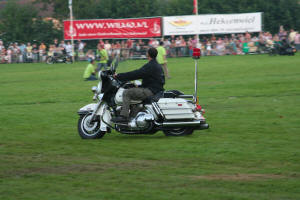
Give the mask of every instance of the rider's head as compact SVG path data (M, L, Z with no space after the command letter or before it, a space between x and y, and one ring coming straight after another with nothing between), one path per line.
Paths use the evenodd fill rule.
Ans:
M147 53L148 57L152 59L156 59L158 53L156 49L157 48L152 48L154 47L150 48L149 48Z

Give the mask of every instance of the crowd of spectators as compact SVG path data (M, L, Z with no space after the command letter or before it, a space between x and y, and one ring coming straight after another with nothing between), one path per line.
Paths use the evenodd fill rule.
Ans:
M199 36L199 41L197 36L172 36L159 39L154 38L150 39L141 39L135 40L131 39L123 40L104 40L100 39L95 47L90 49L86 48L86 43L79 40L75 42L74 47L76 60L80 60L97 59L98 53L97 53L100 46L105 48L110 57L118 56L123 59L141 59L146 58L145 55L146 50L150 47L158 47L160 41L164 41L164 46L167 52L168 57L192 56L192 48L196 47L200 48L203 56L232 55L239 55L265 53L270 45L284 41L285 41L294 46L300 51L300 33L294 30L286 31L281 25L279 32L273 35L268 32L262 32L258 34L250 33L241 34L221 35ZM48 56L54 56L60 54L64 54L72 56L72 46L70 41L59 41L55 38L52 43L47 46L42 42L40 43L10 43L6 47L1 39L0 42L0 63L12 63L35 62L45 62Z

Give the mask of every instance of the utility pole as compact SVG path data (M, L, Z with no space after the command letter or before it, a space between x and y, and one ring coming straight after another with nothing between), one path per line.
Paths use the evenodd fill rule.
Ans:
M70 30L69 28L71 36L72 54L72 60L74 63L74 34L73 19L73 15L72 4L72 0L67 0L69 1L70 17Z

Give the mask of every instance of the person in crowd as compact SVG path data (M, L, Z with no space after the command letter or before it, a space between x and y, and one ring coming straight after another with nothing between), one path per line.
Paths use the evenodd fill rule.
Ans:
M292 45L294 45L295 38L297 34L297 32L293 29L291 29L288 37L289 43Z
M53 42L55 42L53 44L56 49L57 47L58 49L59 45L58 39L55 38Z
M47 48L45 44L42 42L39 46L39 60L43 62L46 60L46 55L45 57L46 53L46 48Z
M38 60L39 51L36 43L35 42L32 46L32 54L33 62L37 62Z
M139 38L138 43L142 50L143 48L144 50L145 46L144 48L145 44L141 38L140 40Z
M167 57L166 49L163 47L164 43L162 40L157 48L156 48L158 53L156 58L158 63L163 67L164 74L168 79L170 78L169 73L167 66L167 60L166 55Z
M93 51L93 49L92 51L91 49L87 51L86 56L88 61L90 62L91 60L95 60L95 55Z
M28 42L26 48L26 62L32 62L33 59L32 50L33 47L32 47L30 42Z
M67 56L71 56L69 57L73 56L72 53L73 50L72 45L70 41L69 40L65 46L65 48Z
M287 37L287 31L285 31L284 27L282 25L279 27L279 31L278 35L280 40L282 40Z
M173 38L173 40L171 40L170 51L170 56L172 57L176 57L176 42Z
M206 44L206 52L209 57L211 54L212 48L212 44L210 40L208 40Z
M104 44L104 47L108 54L108 56L111 56L112 51L112 47L108 40L106 40Z
M169 40L166 38L163 39L164 45L165 50L166 48L167 54L169 54L170 50L171 44L170 40Z
M141 87L137 87L128 89L124 91L123 96L123 105L119 116L112 119L112 121L119 123L122 122L128 122L130 114L129 112L130 106L130 102L133 100L144 100L149 97L154 95L164 90L165 79L162 67L157 63L156 58L158 53L155 48L150 48L147 52L147 57L149 62L139 69L129 72L125 73L115 74L114 77L121 81L127 81L139 79L142 79L142 83Z
M11 62L13 63L17 63L18 61L18 56L19 52L18 43L15 43L11 44L11 52L12 50L11 55Z
M20 43L20 46L19 47L21 55L22 55L20 59L20 62L25 62L26 60L26 45L24 43Z
M105 44L103 40L101 39L98 41L98 45L104 45Z
M59 45L60 48L62 49L66 48L66 44L65 44L64 40L62 40Z
M130 39L127 39L126 43L126 47L128 51L128 57L132 57L133 53L132 48L133 50L133 47L134 41Z
M7 59L6 57L7 63L11 64L9 63L12 63L12 59L13 49L12 51L13 47L10 45L8 48L6 54L7 52Z
M7 62L6 51L6 49L5 48L1 48L0 57L0 63L2 64Z
M103 67L106 71L107 66L108 58L109 60L108 54L105 48L104 49L104 45L99 45L98 43L98 48L96 53L98 58L99 60L100 58L100 60L98 64L97 70L96 70L97 72L101 70Z
M184 36L180 36L180 46L179 44L180 50L180 55L182 56L186 56L186 52L185 54L186 50L187 44L184 38L182 37Z
M190 36L188 39L187 46L188 44L189 54L190 58L191 57L193 53L193 48L194 48L192 39Z
M85 81L90 81L97 80L96 75L95 67L94 65L95 61L92 59L91 59L84 72L83 77Z
M224 55L225 51L225 48L224 43L222 39L222 38L219 37L216 42L216 54L219 55Z
M112 56L113 58L117 56L120 56L121 50L121 45L119 41L116 41L112 46Z
M47 55L50 57L54 56L55 49L55 45L51 44L49 47Z
M3 42L4 41L0 40L0 51L1 53L3 48L4 49L5 48L3 44Z
M182 56L181 53L180 49L181 43L181 41L180 37L176 37L175 43L176 45L176 55L174 56Z
M296 34L294 42L295 46L298 52L299 50L300 52L300 36L299 32L296 32Z
M80 40L78 40L78 56L80 60L81 60L84 55L84 53L85 43Z

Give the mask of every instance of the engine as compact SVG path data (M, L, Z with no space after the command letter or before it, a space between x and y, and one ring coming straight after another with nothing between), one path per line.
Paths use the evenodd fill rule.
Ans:
M139 112L136 117L129 122L129 128L132 130L143 130L147 129L152 125L154 120L154 116L151 114L144 112Z

